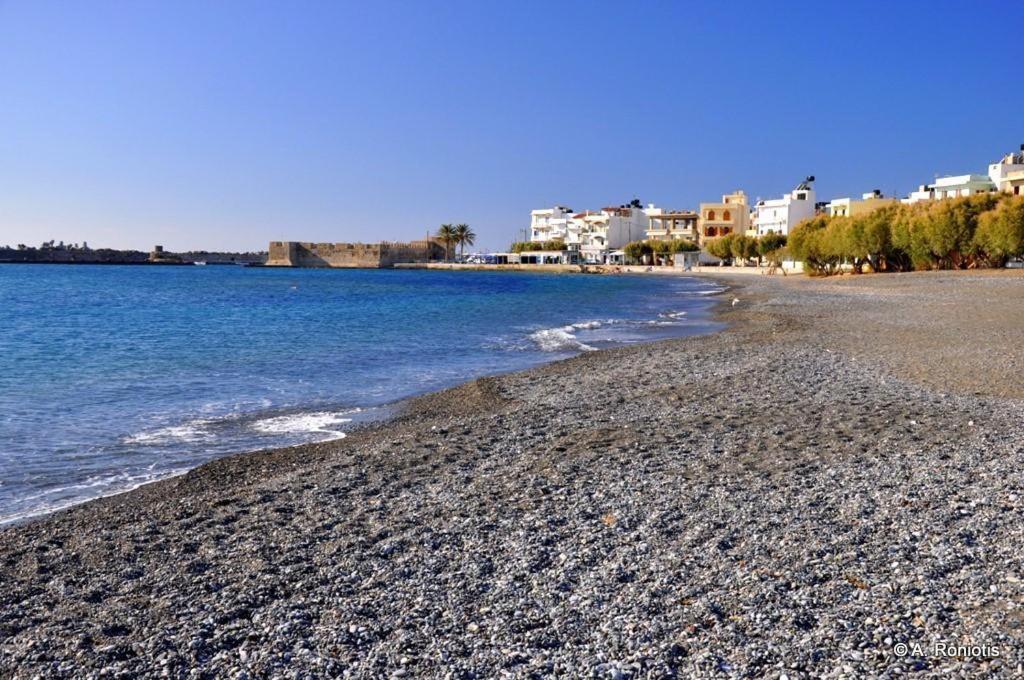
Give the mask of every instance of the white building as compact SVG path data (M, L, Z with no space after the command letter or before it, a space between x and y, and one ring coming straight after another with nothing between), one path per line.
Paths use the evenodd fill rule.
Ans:
M619 250L631 241L644 239L649 223L647 211L635 206L604 207L600 211L581 213L573 217L581 223L580 234L580 248L582 257L586 262L597 263L605 262L610 251ZM661 212L652 205L648 209Z
M649 225L649 218L646 211L634 204L629 206L605 207L598 211L588 211L574 214L563 206L531 211L530 240L536 242L560 240L565 242L569 250L579 250L581 257L588 263L605 263L610 251L621 249L630 241L644 239ZM662 210L655 208L652 203L648 210L659 215Z
M535 210L531 211L530 241L541 242L552 240L561 240L567 243L572 242L570 236L570 224L572 220L571 209L563 206L555 206L554 208Z
M779 199L763 200L758 202L755 207L756 212L754 228L759 236L772 232L784 235L789 235L791 229L802 221L815 216L815 193L813 187L814 177L810 176L787 195Z
M995 191L995 185L988 175L967 174L969 175L949 176L937 178L933 184L919 186L917 191L912 192L907 198L902 200L903 203L911 204L923 201L928 201L967 196Z
M1007 154L1000 161L989 166L989 177L998 191L1019 195L1023 192L1024 180L1024 144L1021 144L1019 152Z

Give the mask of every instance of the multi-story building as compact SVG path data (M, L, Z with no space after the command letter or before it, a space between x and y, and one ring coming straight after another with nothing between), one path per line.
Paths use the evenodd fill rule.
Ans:
M629 241L644 239L649 225L647 213L639 205L639 201L629 205L605 207L598 211L587 211L574 214L563 206L547 209L535 210L531 212L530 240L536 242L559 240L566 244L567 250L578 251L585 261L593 263L604 263L609 252L624 247ZM649 210L661 212L652 205Z
M555 206L554 208L535 210L531 211L530 241L541 242L553 240L561 240L568 243L572 241L569 227L572 220L572 209L562 206Z
M968 175L950 176L937 178L934 183L920 186L917 191L912 192L907 198L901 199L903 203L911 204L923 201L931 201L987 193L995 190L995 185L989 175L967 174Z
M746 195L741 189L723 196L721 203L700 203L700 217L698 227L700 241L736 233L745 234L750 228L750 210Z
M998 191L1019 195L1024 194L1024 144L1021 144L1019 152L1007 154L998 163L994 163L989 166L989 177Z
M815 216L815 193L813 188L814 176L809 176L793 190L780 199L763 200L756 203L755 227L757 235L764 235L768 233L775 233L783 235L789 235L791 229L804 220Z
M648 217L643 209L634 205L628 206L606 207L598 211L578 214L573 218L580 222L580 250L585 262L600 263L606 262L609 252L623 248L629 241L644 239L648 225Z
M646 211L649 223L646 232L646 238L650 240L667 241L681 239L690 240L696 242L698 238L698 232L699 214L692 211L664 210L650 205Z
M833 200L826 205L826 211L829 216L842 217L851 217L869 213L879 208L900 202L896 199L884 197L880 190L876 189L874 191L862 194L862 199L842 198Z

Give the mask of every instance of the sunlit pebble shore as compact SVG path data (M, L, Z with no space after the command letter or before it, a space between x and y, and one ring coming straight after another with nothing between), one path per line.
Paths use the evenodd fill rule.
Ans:
M958 388L951 370L948 389L907 382L873 357L938 324L935 301L947 312L971 308L971 285L947 287L940 299L880 288L869 296L827 286L749 281L724 313L733 328L722 334L585 354L566 362L474 383L413 401L407 413L388 426L354 433L346 440L215 462L188 475L0 533L0 665L16 677L165 674L172 677L482 677L561 674L594 677L866 677L884 675L1015 677L1020 675L1022 464L1021 402ZM973 641L1002 649L997 659L897 658L894 644L913 641ZM838 335L858 324L897 323L906 332L886 347L873 334ZM991 370L1021 359L1011 342ZM964 337L963 352L977 351L976 338Z

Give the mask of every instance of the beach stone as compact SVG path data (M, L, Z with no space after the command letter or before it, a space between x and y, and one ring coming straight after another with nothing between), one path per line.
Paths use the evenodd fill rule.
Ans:
M818 280L747 277L727 282L744 304L720 306L723 333L594 352L528 371L487 378L407 401L390 422L365 425L341 440L217 460L182 476L0 531L0 668L16 677L355 677L896 677L1019 677L1024 550L1019 539L1024 484L1024 392L1014 367L1024 365L1022 277L963 272ZM965 639L1001 647L999 659L896 659L896 642Z

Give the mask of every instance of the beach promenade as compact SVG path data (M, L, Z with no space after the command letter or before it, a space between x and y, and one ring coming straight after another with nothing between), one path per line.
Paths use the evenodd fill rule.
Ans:
M878 275L819 280L803 277L715 276L730 285L719 314L730 326L721 333L596 352L530 370L481 380L409 401L393 422L369 426L343 440L217 460L182 476L0 531L0 677L146 676L196 677L531 677L867 677L916 671L924 676L1020 677L1024 592L1024 341L1024 276L1010 271ZM937 643L978 647L956 659L935 652Z

